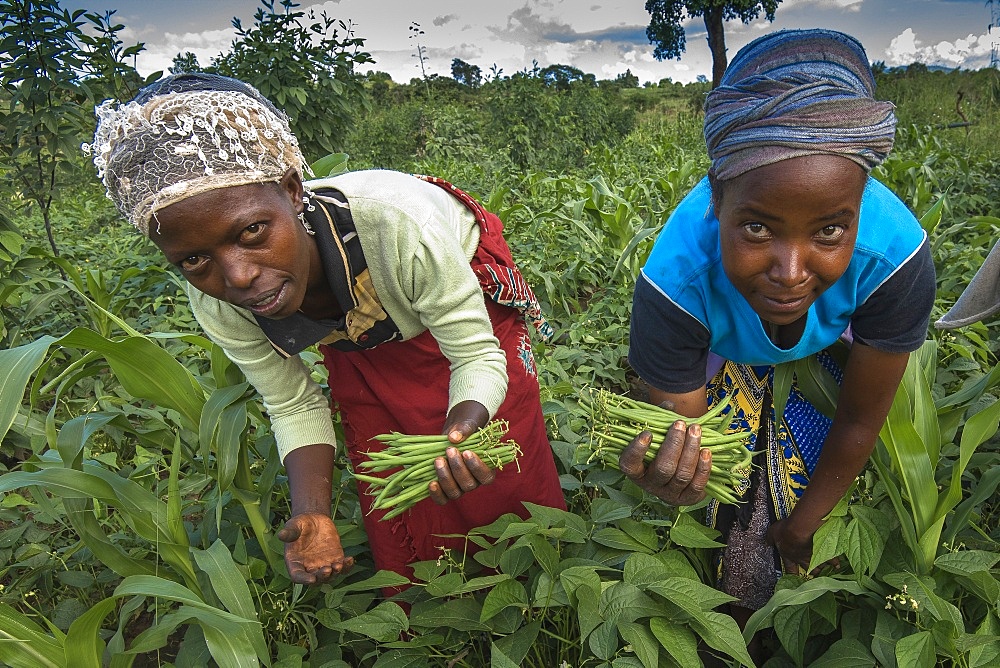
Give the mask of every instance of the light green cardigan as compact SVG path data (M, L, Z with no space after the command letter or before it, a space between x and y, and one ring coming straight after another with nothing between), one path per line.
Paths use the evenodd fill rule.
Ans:
M456 403L472 399L484 405L492 418L504 398L507 386L506 359L495 338L478 281L469 264L479 242L479 228L469 210L439 187L398 172L369 169L305 183L310 190L333 186L345 194L380 302L400 330L405 341L429 329L450 362L449 411ZM298 355L285 359L276 354L249 311L206 295L189 285L188 290L193 312L208 336L222 347L260 393L271 420L282 460L294 448L320 443L336 444L329 404Z

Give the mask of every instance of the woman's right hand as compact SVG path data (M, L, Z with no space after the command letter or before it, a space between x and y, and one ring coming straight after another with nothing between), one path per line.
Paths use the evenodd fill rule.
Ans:
M335 575L350 569L354 563L354 558L345 556L337 529L331 517L323 513L302 513L291 517L277 535L279 539L285 543L285 562L291 580L296 583L309 585L324 583Z
M705 487L711 471L711 451L701 448L701 426L693 423L689 428L684 421L677 420L670 428L653 461L646 465L644 459L651 442L651 434L648 430L641 433L622 451L619 460L619 467L626 476L646 491L673 505L691 505L700 501L705 497Z

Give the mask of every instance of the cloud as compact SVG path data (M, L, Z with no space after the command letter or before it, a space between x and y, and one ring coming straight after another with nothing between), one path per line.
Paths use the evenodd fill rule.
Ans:
M648 44L645 32L650 17L645 11L625 11L619 2L609 2L602 5L592 5L587 12L581 12L575 0L556 0L552 2L539 2L532 5L526 4L510 13L506 18L504 25L487 26L488 30L499 39L512 39L528 45L539 40L571 43L576 42L624 42L642 44Z
M534 45L544 40L546 35L570 33L574 31L569 24L555 20L545 20L533 11L531 7L526 4L507 15L506 25L490 25L486 28L495 38L505 41Z
M635 44L648 44L645 25L637 26L623 26L609 27L603 30L582 33L571 30L567 32L551 32L544 34L545 38L563 42L588 41L600 41L623 42Z
M903 32L892 39L889 46L886 51L886 56L885 61L887 65L894 66L909 64L917 61L920 43L915 34L912 28L906 28Z
M467 62L481 60L484 52L482 48L476 45L464 43L454 47L444 48L431 47L426 49L426 61L435 65L430 71L445 75L450 75L450 68L453 59L457 58ZM413 61L419 71L419 63L414 56Z
M863 0L815 0L811 3L817 8L841 10L845 10L853 12L858 12L862 9Z
M145 39L146 49L137 56L136 67L144 76L156 71L162 71L165 75L173 62L174 55L190 52L196 55L199 63L203 66L210 64L211 60L221 54L228 52L235 37L235 28L230 28L178 34L165 32L154 42L140 34L137 39Z
M885 63L890 66L904 66L916 62L931 66L958 67L969 69L978 69L989 65L993 40L990 34L970 34L966 37L956 39L952 41L944 40L925 46L912 28L908 28L891 40L885 55Z
M417 3L394 0L299 0L302 10L314 9L350 22L377 63L360 68L385 71L401 82L421 74L415 54L416 40L408 39L410 21L417 21L425 31L419 41L426 50L428 72L449 76L452 59L457 57L488 70L494 62L508 74L530 67L533 59L542 67L555 63L567 64L602 77L620 75L627 67L643 81L657 81L666 76L678 81L693 81L697 75L711 73L711 57L706 44L704 22L700 17L684 19L687 47L681 60L653 61L645 30L650 18L641 0L494 0L478 3L461 0L427 0ZM991 15L982 0L785 0L779 3L774 24L760 17L748 25L733 20L726 23L726 41L730 55L759 34L782 28L802 28L820 25L852 33L865 44L871 58L895 65L917 62L973 68L989 65L990 40L983 34ZM137 57L137 65L144 74L169 68L175 54L192 50L204 66L220 53L228 51L234 35L228 21L238 15L246 26L253 23L253 4L243 0L182 0L203 8L196 13L177 11L181 1L171 3L148 0L106 0L122 9L116 16L127 26L126 42L144 41L147 49ZM95 4L86 0L60 0L60 6L83 7Z

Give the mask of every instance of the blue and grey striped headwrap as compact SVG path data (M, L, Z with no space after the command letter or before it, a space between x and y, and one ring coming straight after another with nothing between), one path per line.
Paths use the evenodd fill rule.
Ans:
M892 103L874 100L875 82L865 51L857 39L836 31L815 29L780 31L758 38L740 50L729 65L718 87L708 95L705 105L704 133L713 175L720 180L731 179L755 168L795 157L814 154L835 154L851 159L868 172L885 159L893 144L896 120Z

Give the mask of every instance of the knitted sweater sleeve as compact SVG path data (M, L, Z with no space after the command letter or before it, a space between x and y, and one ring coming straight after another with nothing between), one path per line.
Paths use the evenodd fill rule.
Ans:
M275 352L250 314L244 310L208 296L189 285L188 292L193 312L208 337L223 349L225 353L243 372L247 379L259 392L269 416L282 462L291 450L307 445L322 443L336 445L336 437L331 417L330 405L321 388L311 377L309 371L298 356L283 358Z
M450 361L449 410L460 401L474 400L486 407L492 418L505 397L507 387L506 358L493 331L479 283L457 238L433 219L423 225L421 234L413 248L412 260L405 278L408 291L412 291L412 307L439 345L442 353Z
M461 401L474 400L485 406L492 418L505 398L507 386L506 356L495 336L478 280L469 263L479 244L479 229L472 214L453 197L440 188L405 174L372 169L331 178L329 183L343 192L351 203L351 210L375 287L384 306L407 339L429 330L450 363L449 397L448 410Z

